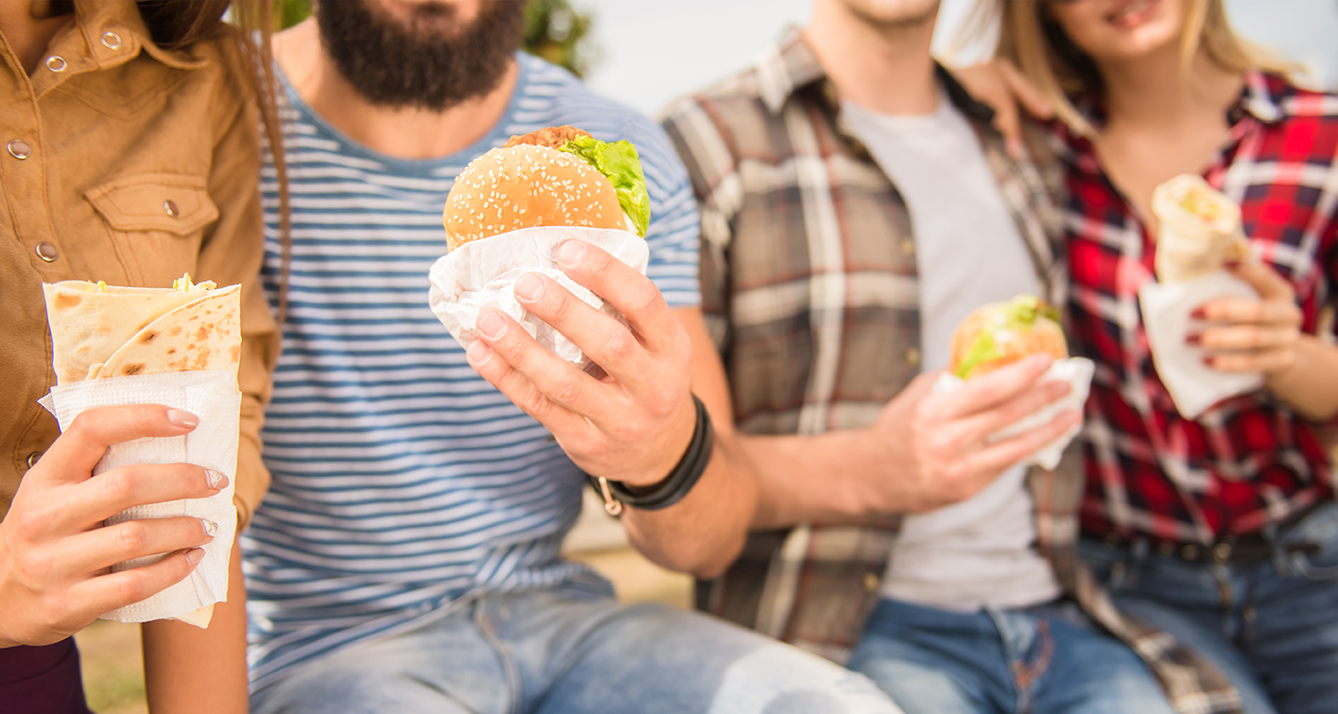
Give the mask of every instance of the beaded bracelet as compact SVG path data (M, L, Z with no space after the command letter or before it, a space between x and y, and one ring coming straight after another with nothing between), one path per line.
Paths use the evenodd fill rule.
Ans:
M643 510L658 510L670 507L679 501L693 488L708 465L713 452L714 442L714 430L709 416L701 400L693 395L696 413L696 422L693 434L688 446L680 460L668 476L657 484L651 492L638 495L631 492L622 482L609 480L603 477L590 477L592 483L603 499L606 512L613 516L618 516L623 512L624 505Z

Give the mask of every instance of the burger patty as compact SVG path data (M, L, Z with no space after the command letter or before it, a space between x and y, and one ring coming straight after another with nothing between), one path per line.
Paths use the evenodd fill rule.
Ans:
M503 148L509 148L524 144L539 146L554 149L559 149L571 140L581 136L593 136L587 132L569 125L554 127L548 127L526 134L513 136L504 144Z

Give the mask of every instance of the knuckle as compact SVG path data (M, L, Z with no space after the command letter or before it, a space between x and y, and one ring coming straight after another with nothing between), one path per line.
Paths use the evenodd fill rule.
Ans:
M143 569L132 569L121 573L121 577L117 585L117 595L122 602L131 603L138 602L145 599L150 594L146 575Z
M570 378L563 378L552 385L550 399L560 404L573 404L580 400L583 394L584 390L582 386L578 380Z
M115 502L123 502L131 498L135 492L137 484L140 479L138 467L123 467L101 474L99 478L103 491L107 498Z
M614 331L605 342L604 352L615 361L622 362L630 360L634 353L635 342L630 334L624 329L619 329Z
M129 521L115 526L117 531L116 536L124 550L128 552L138 552L145 548L149 539L147 527L140 521Z

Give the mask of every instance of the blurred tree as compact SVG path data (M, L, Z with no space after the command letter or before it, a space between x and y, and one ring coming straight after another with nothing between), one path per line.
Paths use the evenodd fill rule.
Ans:
M569 0L529 0L525 9L525 22L522 48L528 52L567 69L577 76L583 76L597 59L597 53L591 42L592 15L574 10ZM311 0L275 0L275 25L280 28L290 27L306 19L311 13Z

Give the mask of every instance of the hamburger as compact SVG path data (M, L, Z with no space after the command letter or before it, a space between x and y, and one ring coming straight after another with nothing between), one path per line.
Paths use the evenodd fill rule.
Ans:
M491 150L471 162L457 178L447 198L443 216L449 251L466 243L525 228L545 226L575 226L627 230L644 238L648 226L650 210L644 175L635 147L628 141L604 142L575 127L561 126L512 137L503 147Z
M1035 296L1018 296L1009 301L987 304L972 312L958 327L954 334L951 350L950 370L963 380L989 372L1034 354L1048 354L1057 360L1069 357L1066 343L1059 321L1058 311Z

